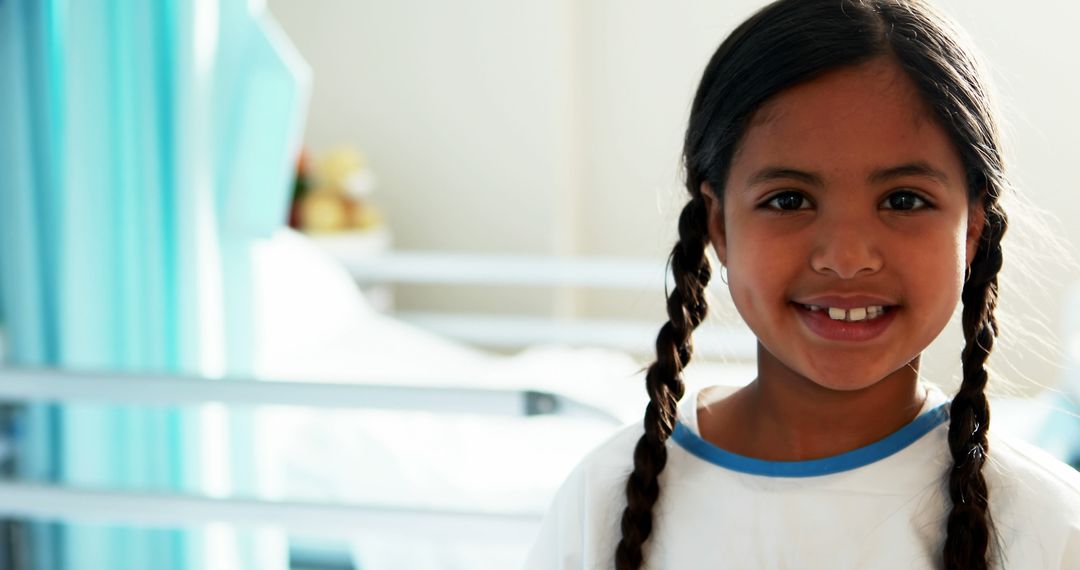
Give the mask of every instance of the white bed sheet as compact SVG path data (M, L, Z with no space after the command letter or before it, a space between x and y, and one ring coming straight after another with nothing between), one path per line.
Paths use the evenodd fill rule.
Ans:
M457 510L536 513L538 521L561 481L583 455L620 426L617 422L546 416L514 418L366 410L320 410L270 406L255 413L260 460L260 493L276 497ZM256 311L259 321L255 355L257 377L305 381L363 382L437 386L512 388L552 391L602 408L624 421L639 421L646 400L640 364L626 354L604 349L578 349L554 346L534 347L512 357L494 355L447 340L379 314L367 305L350 276L332 259L300 235L285 230L258 248L256 259ZM527 532L515 539L492 542L478 536L474 544L442 541L437 538L371 534L355 537L355 558L363 570L389 569L514 568L521 561L532 536ZM710 382L740 383L749 380L753 371L745 367L699 366L692 378Z

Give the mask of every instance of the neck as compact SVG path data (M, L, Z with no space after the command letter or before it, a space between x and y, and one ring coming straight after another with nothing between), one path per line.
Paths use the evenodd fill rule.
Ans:
M842 391L825 388L787 368L759 348L758 379L718 404L722 413L708 415L720 422L711 430L716 444L733 452L762 459L780 461L806 460L832 456L873 443L898 430L916 417L925 399L925 389L918 381L918 358L870 386L857 390Z

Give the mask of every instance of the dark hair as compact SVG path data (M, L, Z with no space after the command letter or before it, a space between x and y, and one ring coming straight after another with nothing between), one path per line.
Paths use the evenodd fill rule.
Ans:
M733 31L709 60L693 101L684 146L686 185L691 197L681 213L678 225L679 239L669 257L675 284L666 301L669 320L661 329L656 342L657 360L647 369L646 385L650 400L644 416L645 431L634 449L634 468L626 484L627 505L621 517L622 537L614 554L617 570L641 568L644 546L653 528L652 510L660 495L658 478L667 461L666 443L674 428L677 403L685 391L681 373L692 357L691 333L707 315L705 289L711 274L705 251L708 244L707 213L700 186L707 181L721 198L731 160L751 115L764 102L781 91L833 69L857 65L878 57L890 57L908 74L961 155L966 172L970 203L982 205L986 221L962 291L962 327L966 342L962 353L963 381L951 404L948 440L954 464L948 475L948 491L952 502L943 554L946 569L986 569L991 531L987 486L981 471L988 449L989 406L985 393L987 374L984 366L998 331L994 313L998 295L997 276L1002 263L1001 240L1008 221L998 202L1006 184L996 123L978 61L962 42L962 35L949 21L918 0L779 0L762 9Z

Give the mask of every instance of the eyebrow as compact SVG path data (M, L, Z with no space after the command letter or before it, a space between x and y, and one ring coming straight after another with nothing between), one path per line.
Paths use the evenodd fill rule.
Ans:
M869 180L872 183L879 183L888 181L897 178L911 176L919 176L934 179L945 185L949 184L949 178L946 173L933 167L928 163L924 161L917 161L889 168L881 169L875 171L870 175Z
M820 187L824 186L822 178L816 174L792 168L771 166L759 170L750 177L748 185L752 187L761 184L782 179L793 179L808 184Z
M903 177L912 176L919 176L934 179L944 184L949 184L949 177L942 171L933 167L925 161L916 161L891 167L874 170L868 177L868 181L876 184ZM824 187L823 178L818 174L793 168L780 166L769 166L759 170L749 178L749 187L781 179L795 180L818 187Z

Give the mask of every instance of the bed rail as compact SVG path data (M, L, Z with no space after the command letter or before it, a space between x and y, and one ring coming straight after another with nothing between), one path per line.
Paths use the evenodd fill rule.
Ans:
M215 497L176 493L157 493L8 481L0 481L0 517L27 517L40 520L82 521L141 526L177 527L221 523L243 526L276 526L301 536L348 537L367 530L396 531L413 536L437 537L441 540L481 536L511 540L533 535L543 512L505 512L446 510L391 505L327 503L265 500L237 497ZM238 406L284 405L323 408L351 408L511 416L553 415L579 417L617 424L621 421L613 414L557 394L528 390L432 387L421 386L421 378L413 386L218 379L164 375L0 367L0 402L90 402L158 406L175 406L215 402Z

